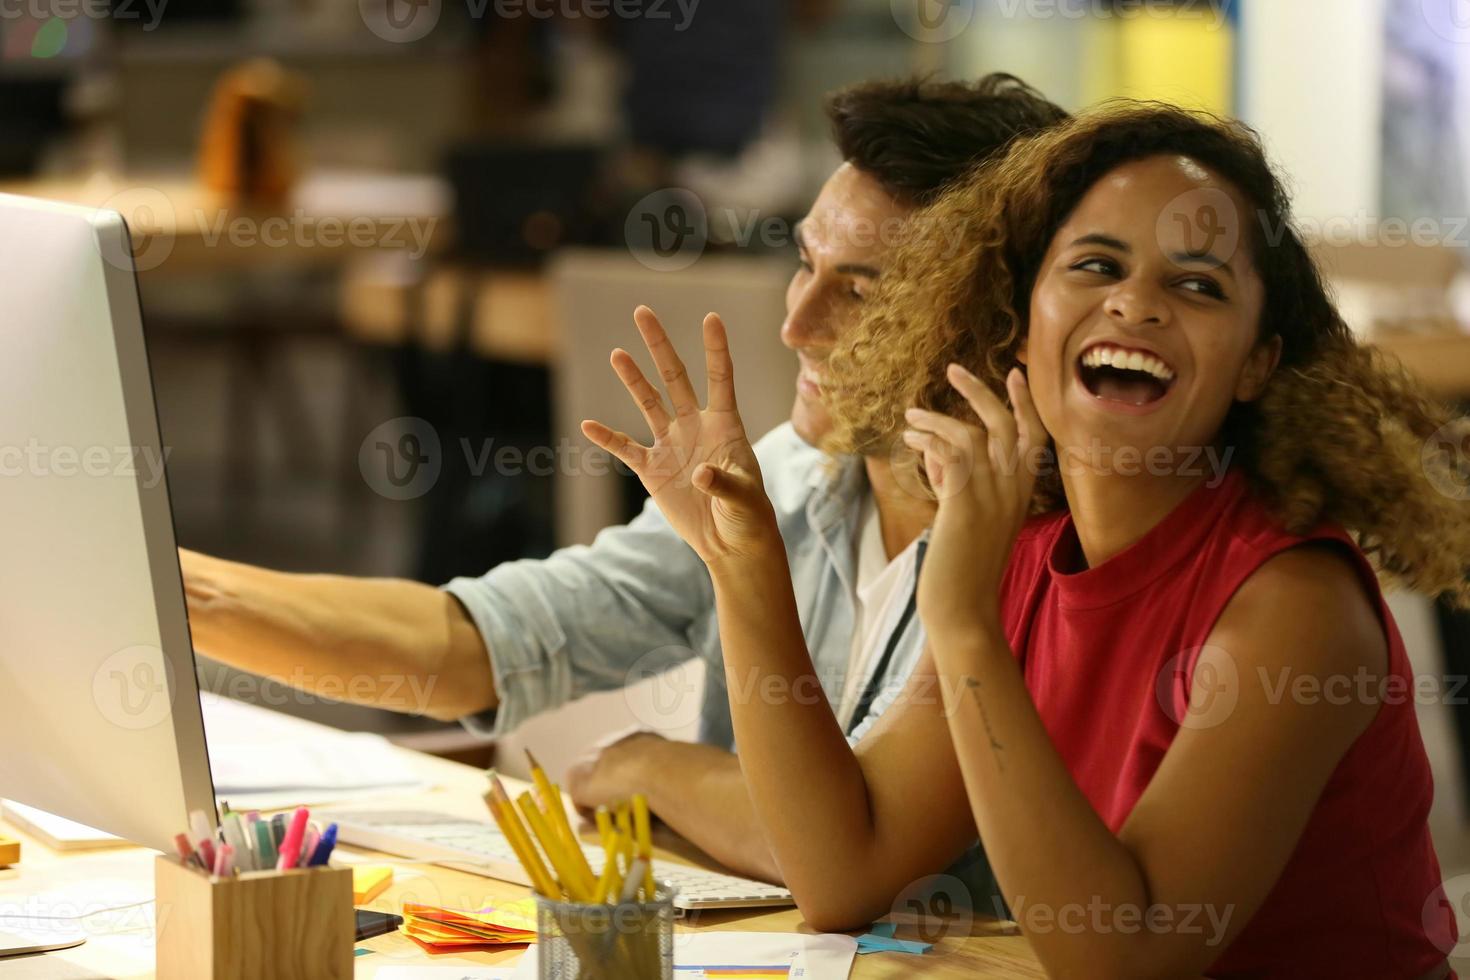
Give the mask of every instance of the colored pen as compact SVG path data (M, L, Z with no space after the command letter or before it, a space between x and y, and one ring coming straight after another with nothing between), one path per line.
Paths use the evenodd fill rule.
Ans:
M189 812L189 827L192 840L196 843L202 840L208 840L212 838L210 823L204 810L197 809Z
M310 811L305 807L298 807L294 812L280 847L276 870L286 870L296 867L301 858L302 846Z
M217 877L228 877L233 875L234 869L234 848L228 843L220 844L212 873Z
M243 836L240 819L238 814L232 812L226 814L221 822L221 833L225 843L232 847L237 856L236 860L241 866L245 864L246 853L247 848Z
M322 834L316 848L311 855L308 866L319 866L326 865L334 848L338 832L338 827L336 823L330 823Z
M633 901L636 897L643 878L647 870L647 863L641 858L636 858L630 867L619 898L620 903L626 904Z
M175 835L174 840L181 862L187 866L191 865L199 869L203 869L203 865L190 844L187 834L182 832Z
M270 824L263 820L254 824L257 843L256 854L256 867L260 870L267 870L275 867L278 856L273 840Z
M269 822L272 838L273 847L278 851L284 839L286 830L286 818L284 814L279 813L272 816Z
M320 832L315 822L309 822L301 851L303 859L298 862L298 866L308 866L308 860L315 852L320 840Z
M189 812L190 835L196 851L202 856L203 866L206 870L213 866L214 854L213 840L214 836L207 816L204 810L198 809Z

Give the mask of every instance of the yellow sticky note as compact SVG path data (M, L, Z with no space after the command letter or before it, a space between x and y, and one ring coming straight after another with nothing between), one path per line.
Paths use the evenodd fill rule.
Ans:
M353 884L353 901L355 905L363 905L379 895L391 885L393 878L393 870L391 866L354 866L352 870Z

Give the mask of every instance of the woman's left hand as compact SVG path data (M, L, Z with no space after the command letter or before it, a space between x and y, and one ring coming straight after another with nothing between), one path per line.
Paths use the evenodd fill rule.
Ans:
M923 565L918 592L918 610L926 631L932 639L960 639L981 629L1000 629L998 592L1014 541L1029 513L1041 451L1049 437L1034 407L1023 371L1014 368L1005 381L1013 408L1009 408L975 376L957 364L950 364L946 377L972 408L978 421L966 421L918 408L909 409L905 416L910 428L903 433L904 443L922 455L926 475L938 498L938 511Z

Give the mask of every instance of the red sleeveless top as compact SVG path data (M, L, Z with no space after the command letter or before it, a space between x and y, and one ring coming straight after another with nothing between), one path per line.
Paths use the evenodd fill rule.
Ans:
M1440 872L1427 824L1432 794L1431 774L1414 713L1413 678L1401 639L1367 559L1342 529L1326 524L1301 537L1286 533L1249 491L1242 475L1234 469L1216 487L1199 487L1143 538L1100 566L1071 574L1061 570L1081 567L1080 548L1069 513L1049 514L1029 520L1019 536L1001 591L1002 620L1042 720L1077 784L1110 829L1117 833L1151 779L1179 728L1193 674L1193 659L1235 591L1267 558L1307 541L1335 542L1350 556L1383 623L1389 647L1389 672L1405 681L1404 697L1385 697L1378 714L1339 762L1281 876L1254 917L1209 970L1210 977L1384 979L1418 977L1440 966L1457 941L1453 912L1442 893Z

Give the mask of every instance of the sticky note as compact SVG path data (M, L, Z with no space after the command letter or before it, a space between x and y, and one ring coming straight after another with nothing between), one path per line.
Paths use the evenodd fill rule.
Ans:
M858 954L878 952L894 952L914 954L923 954L932 948L932 944L894 938L895 926L891 923L875 924L873 931L857 938Z
M393 878L393 870L391 866L372 865L374 866L356 866L352 867L353 889L353 905L363 905L379 895L391 885Z
M21 850L21 846L18 840L0 835L0 867L5 867L19 863Z

